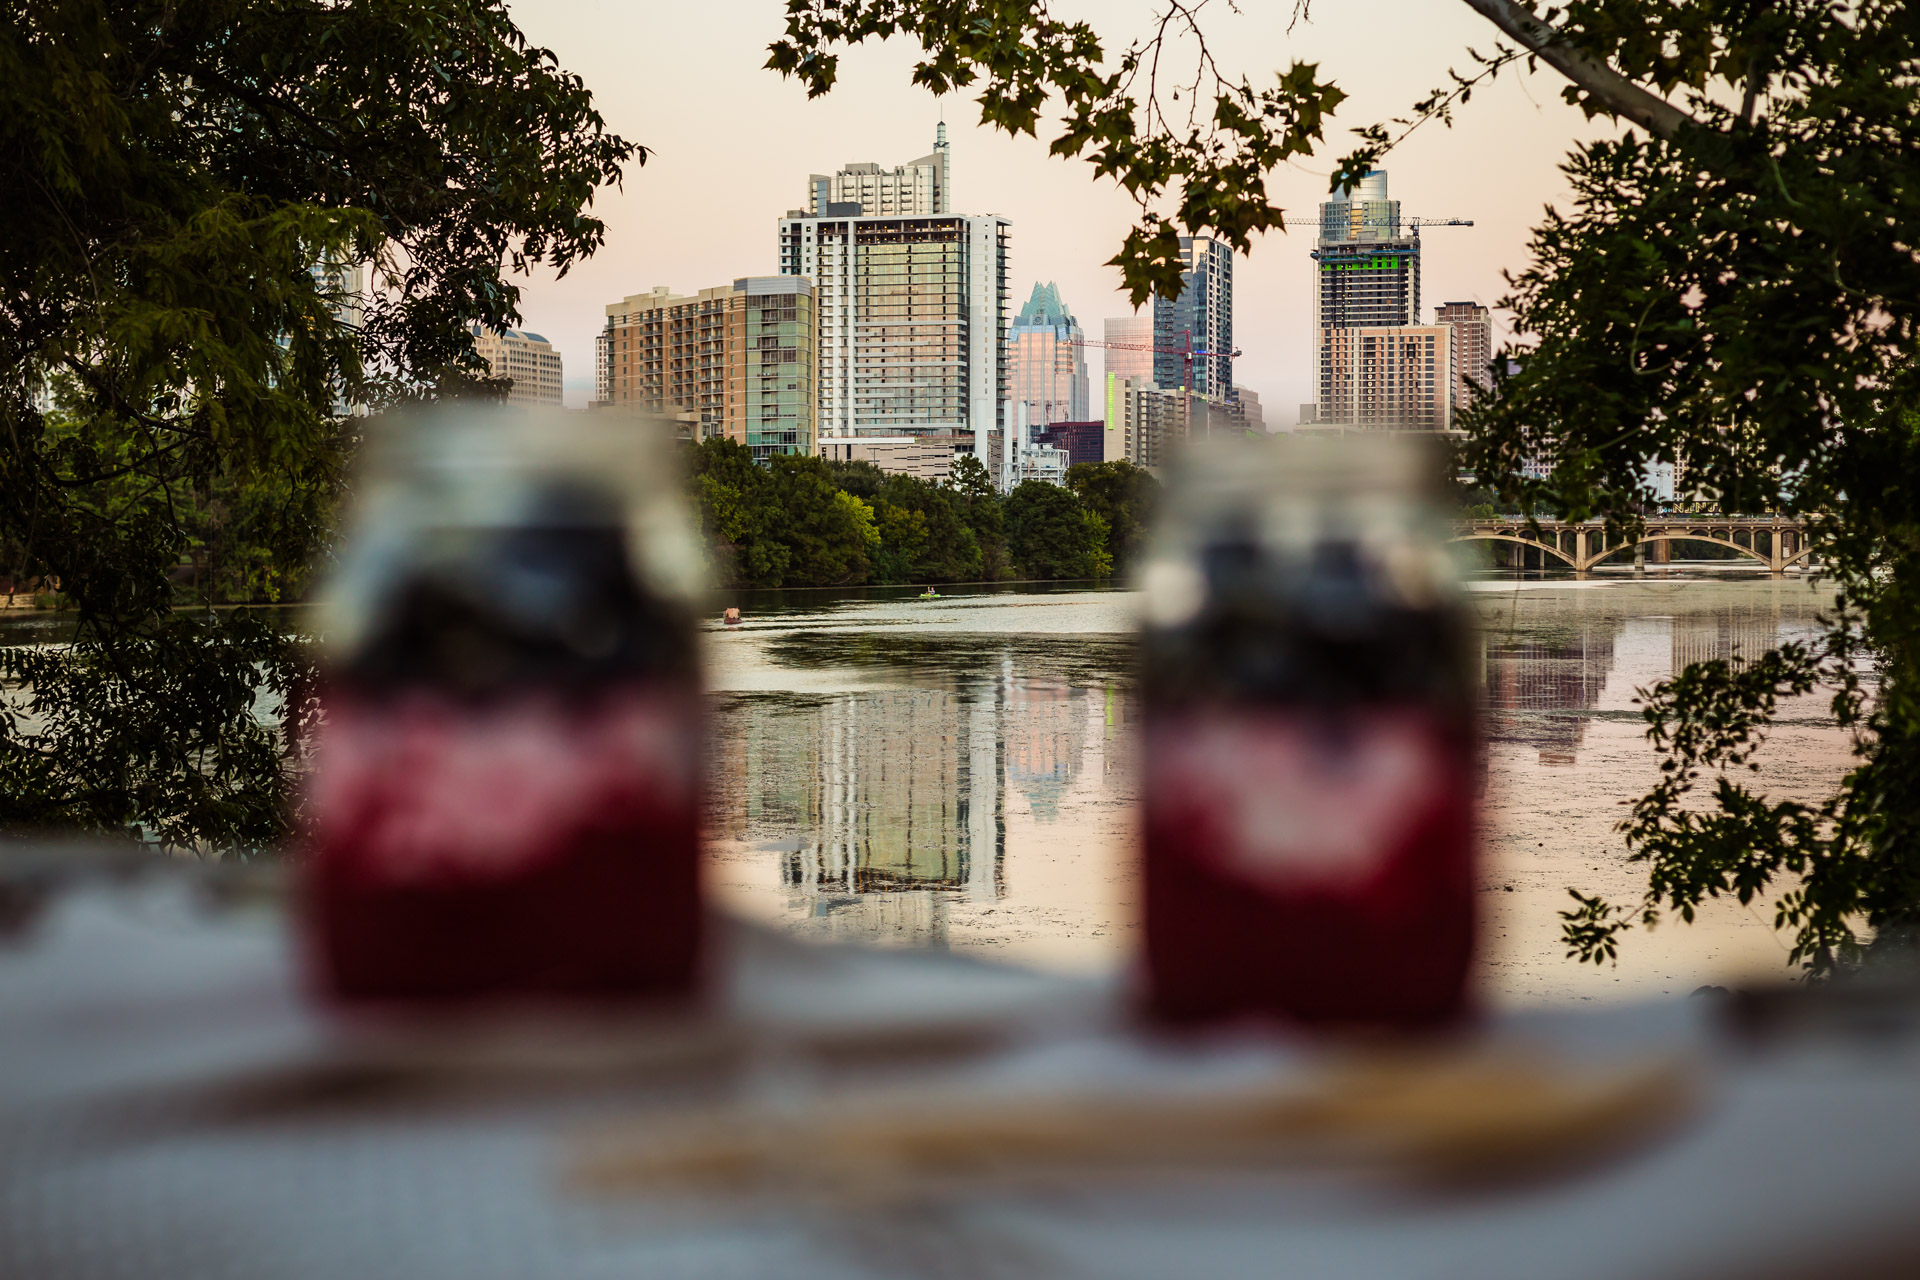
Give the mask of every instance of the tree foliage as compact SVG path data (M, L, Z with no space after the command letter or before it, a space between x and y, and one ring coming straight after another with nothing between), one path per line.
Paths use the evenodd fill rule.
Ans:
M1107 549L1108 528L1106 522L1092 507L1083 504L1070 489L1029 479L1016 486L1006 500L1005 511L1009 552L1020 576L1033 580L1105 578L1113 567Z
M1575 146L1566 165L1574 201L1545 215L1508 300L1518 338L1492 369L1497 392L1466 412L1467 461L1493 503L1631 528L1653 500L1649 463L1674 463L1687 499L1727 511L1803 514L1841 597L1821 641L1689 668L1650 691L1644 714L1664 775L1622 827L1631 856L1648 866L1648 892L1635 909L1580 895L1565 916L1571 953L1604 960L1624 929L1671 912L1687 920L1707 897L1771 894L1798 961L1821 973L1852 961L1872 942L1910 936L1920 915L1920 406L1913 349L1920 308L1920 77L1920 17L1907 1L1578 0L1538 9L1516 0L1462 0L1494 27L1496 42L1397 120L1368 125L1331 180L1350 185L1414 128L1453 120L1477 87L1518 62L1557 70L1569 101L1624 126L1617 136ZM1065 109L1055 152L1086 157L1142 200L1142 220L1115 260L1136 297L1173 293L1159 245L1177 231L1218 232L1245 251L1247 234L1277 221L1254 177L1315 141L1341 93L1295 62L1271 108L1249 113L1244 89L1213 96L1213 119L1170 120L1136 76L1183 33L1207 55L1193 6L1169 0L1152 35L1109 65L1093 31L1049 19L1043 7L982 0L789 0L789 25L772 63L820 92L831 86L838 50L866 39L904 33L928 51L914 78L937 91L978 85L984 122L1031 133L1051 93ZM1818 689L1856 739L1859 764L1825 802L1807 807L1769 799L1752 771L1779 699Z
M1160 485L1150 472L1121 458L1110 462L1075 464L1068 469L1066 483L1086 507L1099 516L1106 526L1105 552L1116 573L1133 568L1143 550L1148 525L1152 518Z
M78 620L72 646L56 650L0 649L0 822L134 832L178 847L260 846L286 833L288 765L310 706L309 662L300 647L244 612L174 611L182 562L206 563L200 598L272 599L298 582L327 525L350 432L340 407L426 396L478 376L469 326L517 324L517 291L502 273L541 261L562 271L600 245L604 227L585 210L597 185L616 180L637 149L607 132L581 83L523 40L499 0L202 0L49 0L7 7L0 28L0 165L9 195L0 208L0 547L13 580L56 584ZM354 268L371 269L382 287L350 297Z
M1632 857L1648 866L1648 890L1632 910L1585 898L1566 914L1571 954L1603 959L1624 928L1672 913L1686 921L1711 896L1749 902L1773 890L1775 923L1793 934L1793 959L1821 973L1857 959L1868 942L1907 936L1920 912L1920 667L1920 518L1914 339L1920 316L1920 265L1909 232L1920 212L1920 86L1913 77L1920 21L1906 4L1732 6L1644 1L1570 7L1561 39L1673 105L1680 118L1662 135L1628 134L1579 147L1567 164L1575 202L1536 229L1532 260L1507 301L1526 340L1495 399L1467 416L1476 471L1524 506L1553 501L1571 514L1631 526L1651 498L1648 463L1675 463L1683 499L1731 511L1804 514L1841 596L1820 641L1688 668L1649 692L1644 710L1663 776L1622 827ZM1824 688L1838 723L1854 732L1859 763L1825 802L1807 806L1769 798L1754 771L1779 699ZM1531 483L1518 473L1522 457L1551 458L1552 474Z
M1107 496L1096 500L1057 486L1028 481L1005 498L995 492L984 466L972 454L958 456L946 483L886 472L868 461L827 463L815 457L777 457L756 465L745 446L718 436L692 447L692 483L717 582L743 587L801 587L1002 581L1010 578L1095 579L1109 576L1112 566L1106 511L1138 521L1138 507L1150 505L1158 484L1149 473L1132 468Z

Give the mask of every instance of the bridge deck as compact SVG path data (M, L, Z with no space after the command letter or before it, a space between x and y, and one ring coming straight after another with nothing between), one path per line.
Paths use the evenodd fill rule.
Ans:
M1517 517L1484 517L1454 521L1454 541L1495 541L1536 548L1544 555L1552 555L1577 571L1584 571L1627 549L1649 546L1662 547L1675 541L1698 541L1723 546L1762 563L1776 573L1809 557L1811 549L1806 537L1807 521L1803 518L1770 516L1719 516L1692 514L1651 517L1644 521L1637 537L1607 528L1603 521L1528 520Z

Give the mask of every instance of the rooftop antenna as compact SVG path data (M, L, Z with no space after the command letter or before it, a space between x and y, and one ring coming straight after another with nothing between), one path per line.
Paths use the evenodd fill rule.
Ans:
M944 101L939 104L939 120L937 127L934 155L939 157L939 173L934 212L940 214L948 213L951 209L950 176L950 151L944 121Z

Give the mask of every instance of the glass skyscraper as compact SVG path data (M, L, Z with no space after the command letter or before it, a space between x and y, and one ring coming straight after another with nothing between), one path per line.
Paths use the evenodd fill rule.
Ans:
M1233 303L1233 261L1230 246L1214 237L1182 237L1179 242L1186 264L1181 295L1177 300L1155 297L1153 315L1153 382L1163 389L1184 389L1187 384L1187 361L1180 351L1189 350L1211 353L1192 361L1192 391L1208 399L1232 399Z
M1086 422L1090 415L1090 387L1084 348L1077 344L1083 337L1082 330L1052 283L1036 284L1029 299L1016 318L1011 329L1009 369L1011 380L1010 401L1028 404L1028 421L1037 427L1057 422Z

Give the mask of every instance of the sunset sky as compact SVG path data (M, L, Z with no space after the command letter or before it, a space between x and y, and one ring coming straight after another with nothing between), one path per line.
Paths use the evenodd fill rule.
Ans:
M585 80L614 131L653 150L653 157L595 200L610 229L604 250L560 281L544 276L525 283L525 326L551 339L564 355L569 404L584 405L593 383L593 339L608 303L662 284L682 293L774 271L776 219L805 201L807 176L861 160L889 167L928 153L943 110L951 141L955 212L1003 215L1012 221L1010 286L1016 310L1036 281L1056 281L1068 306L1095 338L1105 317L1130 313L1110 258L1131 224L1133 204L1081 162L1047 156L1049 135L1016 139L978 126L975 104L959 94L942 101L908 82L916 46L903 40L860 48L843 57L839 84L829 96L809 102L800 86L762 69L767 45L784 31L781 0L714 0L674 5L584 0L522 0L512 8L525 33ZM1429 124L1403 143L1383 165L1406 215L1473 218L1477 226L1431 230L1426 241L1422 321L1441 302L1473 299L1490 305L1503 294L1502 273L1525 265L1527 236L1545 204L1566 198L1559 165L1573 142L1599 129L1561 100L1562 78L1545 69L1532 75L1510 70L1462 109L1452 130ZM1297 59L1316 61L1349 92L1321 153L1274 176L1273 189L1292 216L1313 217L1335 160L1353 144L1349 129L1404 113L1453 67L1468 68L1467 46L1490 50L1495 32L1459 0L1320 0L1291 33L1289 0L1243 0L1239 15L1215 0L1202 10L1211 45L1224 70L1262 82ZM1310 227L1265 237L1235 266L1237 382L1260 393L1270 426L1288 427L1309 391ZM1136 0L1055 3L1055 15L1090 20L1112 54L1149 29L1154 8ZM1099 352L1091 352L1090 372L1100 378Z

